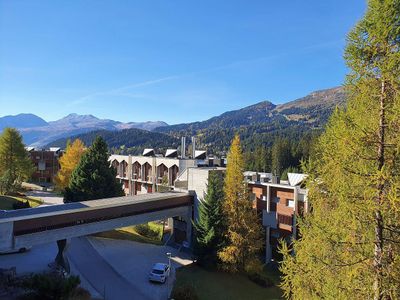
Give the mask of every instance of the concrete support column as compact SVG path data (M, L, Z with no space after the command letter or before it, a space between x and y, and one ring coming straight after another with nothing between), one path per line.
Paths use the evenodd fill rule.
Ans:
M296 239L297 237L297 220L296 220L298 212L298 192L298 187L295 187L294 192L294 202L295 204L293 216L292 233L292 239Z
M192 211L193 207L190 207L190 209L188 209L188 214L186 218L186 240L188 243L188 247L191 248L192 244L192 232L193 228L192 223Z
M270 228L271 227L267 226L265 231L266 233L266 243L265 258L265 262L266 264L270 263L270 262L272 258L272 251L270 243Z
M131 196L133 195L132 182L132 168L133 170L132 161L132 157L130 154L128 157L128 169L127 173L128 181L128 191L129 191L128 195Z
M152 162L153 160L152 173L152 191L153 193L156 192L156 188L157 172L157 166L156 157L153 157L153 158Z
M66 256L65 257L65 252L68 246L68 242L67 239L57 240L58 251L57 255L55 259L55 263L59 266L61 266L65 271L69 273L70 272L70 268L68 260Z

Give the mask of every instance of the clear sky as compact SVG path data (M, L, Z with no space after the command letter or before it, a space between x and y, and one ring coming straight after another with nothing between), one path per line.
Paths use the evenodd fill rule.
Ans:
M164 120L170 124L202 120L218 114L266 100L277 104L296 99L312 91L341 85L347 71L343 59L343 50L347 33L363 15L366 5L364 0L255 0L229 1L207 0L196 1L186 0L70 0L66 1L42 0L0 0L0 116L28 112L36 114L48 121L56 120L70 113L92 114L98 117L124 121Z

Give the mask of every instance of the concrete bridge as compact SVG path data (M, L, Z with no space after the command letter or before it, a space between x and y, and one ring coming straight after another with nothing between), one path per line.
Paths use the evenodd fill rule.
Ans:
M4 212L0 212L0 251L16 250L38 244L53 242L57 242L59 249L56 261L68 270L68 264L64 259L64 255L67 239L101 232L132 225L170 218L179 217L178 226L180 232L185 232L184 239L190 243L191 237L191 221L193 213L193 197L190 193L174 192L158 193L104 199L25 209Z

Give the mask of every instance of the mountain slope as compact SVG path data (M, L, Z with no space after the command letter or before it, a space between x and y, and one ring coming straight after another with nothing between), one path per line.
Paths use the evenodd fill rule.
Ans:
M324 90L314 92L302 98L283 104L276 106L275 112L285 115L288 119L299 120L297 119L321 121L326 122L332 111L336 106L343 106L345 103L345 92L342 86L330 89Z
M178 148L179 139L177 139L162 133L148 131L134 128L117 131L99 130L73 136L72 137L59 139L46 145L46 147L58 147L65 148L68 139L73 140L77 138L83 141L85 145L89 145L92 143L96 136L100 136L104 138L110 148L126 148L130 148L130 154L138 154L142 152L144 148L154 148L158 151L167 149L168 148Z
M135 122L124 123L117 121L106 119L100 119L92 115L85 115L71 114L59 120L48 122L32 114L21 114L16 116L7 116L0 118L0 130L6 127L14 127L20 130L24 140L25 144L33 146L42 146L53 141L61 138L97 130L108 130L113 131L125 129L136 128L147 130L152 130L157 127L169 125L167 123L159 121Z
M186 131L195 132L199 130L214 128L220 128L237 127L245 125L248 125L270 121L270 115L276 106L268 101L264 101L238 110L233 111L229 111L224 113L219 116L213 117L205 121L172 125L156 128L155 131L171 133L178 132Z
M28 127L34 127L47 126L48 124L46 121L39 117L33 114L17 114L19 115L12 116L8 116L0 117L0 131L4 129L6 127L23 128Z
M213 152L222 152L226 151L235 133L239 131L245 147L253 147L258 144L271 145L276 137L283 136L293 139L300 139L303 135L321 130L335 107L344 105L345 101L345 94L342 87L338 87L330 89L324 90L314 92L307 96L281 105L275 105L270 102L265 101L237 110L224 113L218 116L202 122L173 125L166 127L155 128L155 131L163 132L175 137L184 136L198 136L198 145Z

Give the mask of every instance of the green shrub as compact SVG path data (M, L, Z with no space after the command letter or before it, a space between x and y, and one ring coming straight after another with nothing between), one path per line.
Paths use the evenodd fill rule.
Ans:
M29 292L27 299L38 300L65 300L74 299L73 294L78 291L78 287L80 283L80 279L79 276L70 276L66 278L61 277L54 274L36 274L26 279L22 284L22 288Z
M152 239L156 239L160 237L160 232L158 229L154 228L153 228L147 223L143 224L140 224L135 226L135 229L137 233L145 237L151 238Z
M186 285L183 285L175 287L174 288L171 294L171 299L178 300L197 300L199 299L196 293L194 286L189 284L184 284Z

